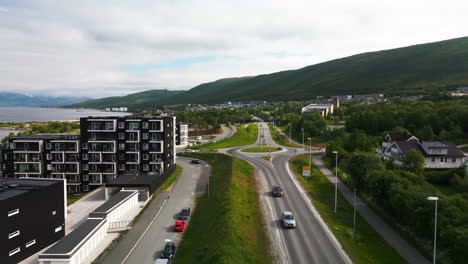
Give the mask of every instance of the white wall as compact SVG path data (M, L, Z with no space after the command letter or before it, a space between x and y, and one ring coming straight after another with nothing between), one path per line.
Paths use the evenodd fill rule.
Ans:
M119 219L124 215L128 212L128 211L137 206L138 206L138 193L135 193L132 197L120 205L107 215L107 219L109 223L112 222L120 221L123 219Z
M463 158L459 157L455 159L457 160L454 162L452 162L452 158L447 158L447 162L445 162L445 157L443 162L440 161L440 157L436 157L434 163L431 159L431 157L425 157L425 163L424 167L427 168L435 168L433 169L440 168L442 169L447 168L456 168L460 167L463 163Z

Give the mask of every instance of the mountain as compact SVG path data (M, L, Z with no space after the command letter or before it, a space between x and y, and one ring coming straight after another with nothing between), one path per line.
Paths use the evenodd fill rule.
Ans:
M0 107L16 107L20 106L33 107L50 107L67 105L85 101L89 100L89 98L83 97L59 97L39 96L16 93L4 92L0 92Z
M221 103L227 101L250 100L267 100L271 101L294 100L306 100L321 96L375 93L383 93L388 95L409 94L423 94L429 91L444 90L461 86L468 86L468 37L455 39L388 50L360 54L313 65L295 70L291 70L249 77L223 79L199 85L185 92L166 97L162 100L146 101L146 103L161 104L202 103Z
M86 108L92 108L99 109L113 107L131 107L137 105L153 104L157 105L161 105L165 104L165 99L182 93L186 91L154 90L146 91L119 97L110 97L87 101L71 105L71 107Z

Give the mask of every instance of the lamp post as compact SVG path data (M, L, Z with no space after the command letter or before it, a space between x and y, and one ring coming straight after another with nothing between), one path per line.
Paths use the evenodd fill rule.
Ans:
M356 199L357 193L357 189L354 189L354 205L353 220L353 235L355 235L356 217L356 203L357 197Z
M289 123L289 140L291 143L291 123Z
M337 175L338 175L337 165L338 151L333 151L333 154L334 152L336 158L335 159L336 163L335 161L335 179L336 177L335 184L335 204L334 211L336 214L337 208L337 191L338 179Z
M434 229L434 238L433 255L433 264L437 263L436 262L436 243L437 225L437 202L439 198L440 197L433 197L429 196L431 197L427 197L427 200L431 201L435 201L435 212Z
M304 128L301 128L302 132L302 142L303 148L305 151L304 140Z
M309 153L309 168L311 172L311 138L308 138L310 144Z
M208 185L207 191L208 189L208 201L210 197L210 187L209 189L210 183L210 174L208 170L208 183L207 187ZM205 165L206 168L209 169L209 165Z

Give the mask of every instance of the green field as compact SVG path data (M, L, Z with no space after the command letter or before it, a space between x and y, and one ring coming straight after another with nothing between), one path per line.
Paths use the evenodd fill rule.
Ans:
M270 124L268 124L269 130L272 138L277 144L288 147L295 147L299 148L303 146L301 146L296 144L290 141L285 137L275 128Z
M256 190L256 183L253 173L253 168L246 162L228 155L208 153L187 153L183 155L205 160L213 166L212 174L210 178L210 195L205 194L196 200L196 206L186 230L182 241L176 252L175 264L196 263L272 263L272 259L269 253L269 243L265 233L263 216L261 212Z
M307 190L313 204L354 263L368 264L369 263L388 264L407 263L358 213L356 216L356 232L353 236L353 206L338 193L338 202L337 213L333 212L334 204L334 185L313 165L310 179L305 180L301 174L302 170L302 166L308 163L308 155L300 155L292 158L289 163L291 168L295 173L298 179Z
M251 147L253 148L248 148L240 150L243 152L261 152L259 153L268 152L274 152L282 150L282 148L278 147Z
M237 132L233 136L217 142L208 143L197 147L190 147L193 149L208 150L213 149L226 148L242 146L254 144L256 142L258 134L258 124L250 124L246 127L238 127Z

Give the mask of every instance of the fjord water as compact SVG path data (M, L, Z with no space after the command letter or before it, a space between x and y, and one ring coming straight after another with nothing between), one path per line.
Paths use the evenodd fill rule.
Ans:
M80 117L95 116L123 116L131 114L126 112L108 112L92 109L73 109L51 108L41 108L19 107L0 107L0 123L9 122L28 122L35 121L42 122L53 121L70 120L79 119Z

